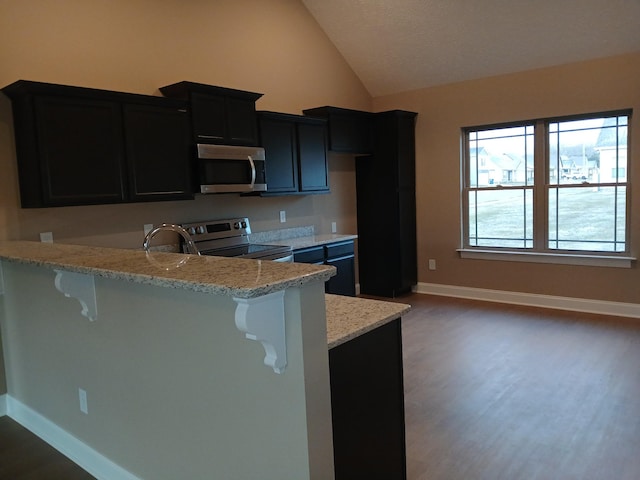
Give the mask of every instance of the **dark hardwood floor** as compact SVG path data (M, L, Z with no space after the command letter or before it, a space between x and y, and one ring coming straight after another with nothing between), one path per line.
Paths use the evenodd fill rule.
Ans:
M395 299L414 307L403 319L403 330L408 480L569 480L640 480L640 320L545 310L412 294ZM0 419L0 480L84 480L94 478L7 417Z
M403 320L404 365L408 480L531 479L640 480L640 320L544 310L413 294L396 300L414 306Z
M48 444L14 421L8 416L0 417L0 480L95 480L94 478Z

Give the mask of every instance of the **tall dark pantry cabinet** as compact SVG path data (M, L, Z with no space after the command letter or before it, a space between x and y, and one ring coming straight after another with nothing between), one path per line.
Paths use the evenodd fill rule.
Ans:
M380 296L393 297L409 291L417 282L416 210L415 191L415 125L416 113L396 110L374 114L373 123L373 154L356 158L356 171L358 243L360 293Z

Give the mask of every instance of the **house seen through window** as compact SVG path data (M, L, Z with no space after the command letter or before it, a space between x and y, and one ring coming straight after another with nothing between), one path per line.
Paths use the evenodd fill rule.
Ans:
M498 126L464 128L463 233L464 248L473 248L569 254L573 252L602 254L629 253L629 231L628 134L630 111L557 119L545 119Z

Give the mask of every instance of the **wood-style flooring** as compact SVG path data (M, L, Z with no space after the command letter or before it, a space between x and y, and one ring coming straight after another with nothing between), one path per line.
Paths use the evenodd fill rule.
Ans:
M640 320L617 318L493 304L413 294L396 300L414 305L403 321L404 365L408 480L510 480L525 479L640 480Z
M640 320L589 315L412 294L394 300L412 305L413 309L403 318L403 331L408 480L640 480ZM86 480L92 477L8 417L0 419L0 480Z
M42 440L7 416L0 417L0 480L96 480L94 478L66 457Z

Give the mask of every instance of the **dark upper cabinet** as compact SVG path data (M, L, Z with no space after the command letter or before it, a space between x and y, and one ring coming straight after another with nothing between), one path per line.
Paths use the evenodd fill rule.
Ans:
M326 134L326 123L305 119L297 123L299 162L299 187L301 192L327 192L329 188Z
M124 160L120 106L113 102L61 96L37 96L21 105L28 110L32 103L33 111L24 113L33 117L27 124L15 123L16 133L20 132L20 140L17 144L22 201L23 207L55 206L121 202L125 200L125 186L123 182ZM25 142L33 142L26 156L23 147Z
M132 200L144 201L153 200L175 200L181 198L192 198L190 156L191 150L189 121L186 108L167 106L136 104L125 104L123 112L125 137L126 156L129 170L129 195Z
M258 112L259 121L260 141L265 150L265 160L267 176L267 195L280 194L315 193L327 193L329 189L326 137L326 122L321 119L271 112Z
M272 193L295 193L299 191L296 124L287 116L260 112L258 116L259 120L260 144L265 150L265 160L267 180L267 192Z
M328 106L304 110L303 114L315 117L327 119L328 123L329 150L331 151L358 154L370 154L373 150L373 128L374 114L367 112Z
M205 143L252 146L258 145L257 118L255 104L262 94L191 82L184 81L159 88L165 96L189 101L191 108L191 117L194 139L194 143Z
M12 100L22 207L28 208L115 203L145 200L161 200L193 198L189 182L190 171L188 142L189 138L188 119L184 103L162 98L26 81L19 81L2 89Z

